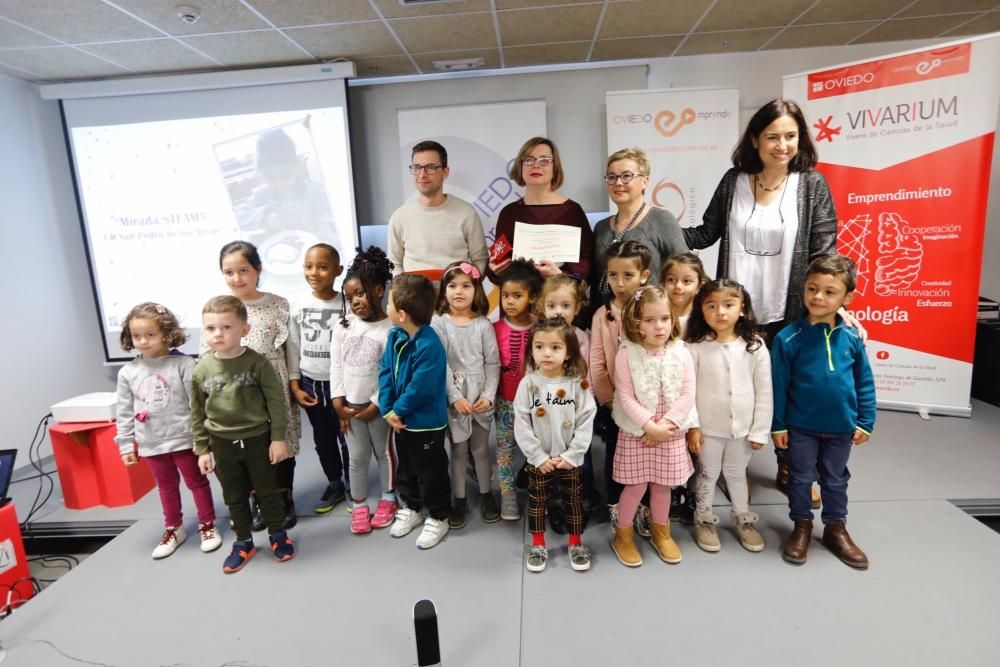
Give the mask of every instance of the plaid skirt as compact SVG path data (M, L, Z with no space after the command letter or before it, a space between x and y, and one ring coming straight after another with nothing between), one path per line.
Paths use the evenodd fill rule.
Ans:
M614 458L612 478L617 482L626 485L650 483L673 487L685 484L695 470L688 450L684 431L670 440L652 446L642 445L641 436L635 436L620 429ZM659 420L666 411L662 399L653 419Z

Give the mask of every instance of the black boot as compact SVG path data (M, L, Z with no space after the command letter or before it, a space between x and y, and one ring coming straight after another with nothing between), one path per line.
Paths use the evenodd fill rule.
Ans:
M284 513L282 526L284 530L292 529L297 523L297 518L292 490L284 487L281 491Z
M253 532L260 532L266 528L266 523L263 517L261 509L254 492L251 492L250 501L251 521L252 523L251 527Z

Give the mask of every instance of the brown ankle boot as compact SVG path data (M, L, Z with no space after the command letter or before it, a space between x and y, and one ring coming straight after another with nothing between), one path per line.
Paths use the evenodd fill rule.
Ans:
M671 537L669 524L660 524L653 522L651 525L651 543L661 559L667 563L674 564L681 562L682 558L680 549L676 542Z
M812 536L813 522L810 520L796 520L793 531L784 545L782 556L785 561L793 564L800 565L806 562L809 547Z
M776 478L776 488L783 493L785 493L789 482L789 466L786 459L778 459L778 466Z
M637 567L642 565L642 559L634 541L634 527L630 525L626 527L615 526L615 539L612 541L611 546L619 561L624 565L631 567Z
M844 522L834 522L825 525L822 540L823 544L844 563L853 568L863 570L868 569L869 563L866 555L853 541L848 533Z

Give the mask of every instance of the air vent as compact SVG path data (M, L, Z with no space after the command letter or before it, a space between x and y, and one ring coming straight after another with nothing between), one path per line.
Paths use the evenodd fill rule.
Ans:
M485 61L483 57L472 57L474 58L447 60L433 60L432 63L436 70L447 72L473 69L485 66Z

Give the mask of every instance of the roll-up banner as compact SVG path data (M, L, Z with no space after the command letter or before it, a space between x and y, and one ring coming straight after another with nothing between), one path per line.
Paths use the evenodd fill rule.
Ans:
M653 205L671 211L682 227L700 226L702 215L724 173L732 166L730 155L738 139L739 89L691 88L672 88L655 90L610 91L606 94L608 151L612 153L623 148L638 147L645 151L651 163L651 175L648 196ZM719 248L718 244L699 252L708 275L715 275Z
M850 308L869 331L868 354L875 374L879 407L960 416L971 415L970 392L977 306L993 147L1000 93L1000 34L784 77L784 96L801 104L821 160L817 168L829 182L839 218L838 250L858 263L858 292Z

